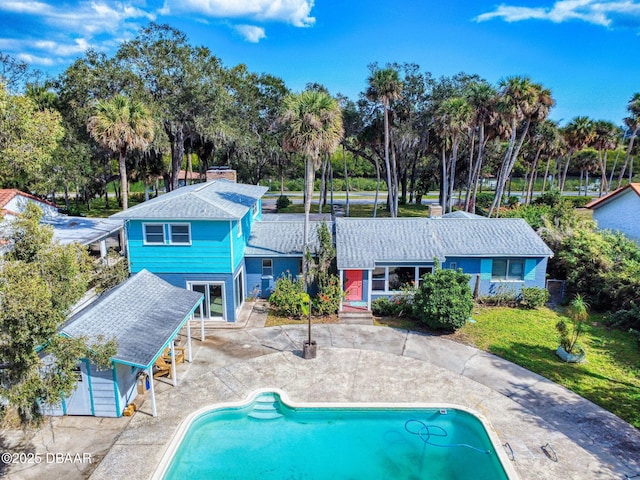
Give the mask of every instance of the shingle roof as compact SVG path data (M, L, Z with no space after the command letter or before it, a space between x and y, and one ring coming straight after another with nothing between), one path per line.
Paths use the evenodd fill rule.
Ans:
M362 268L371 269L379 262L431 262L436 258L442 261L449 256L473 256L477 257L516 256L526 257L539 256L551 256L553 253L527 223L522 219L452 218L382 218L378 219L352 218L337 218L336 223L336 241L338 269Z
M631 183L606 195L592 201L585 206L587 208L598 208L612 200L616 198L621 194L629 190L635 192L640 197L640 183Z
M156 220L185 220L189 219L228 220L241 219L246 213L264 194L269 189L265 187L235 183L225 180L214 180L209 182L186 186L132 207L125 211L114 214L111 218L123 219Z
M61 333L75 338L85 336L94 340L101 336L106 340L113 338L117 341L117 353L112 359L146 368L151 365L162 348L184 323L189 315L202 300L202 294L173 286L146 270L142 270L71 317L61 329Z
M301 256L303 248L304 225L304 221L292 221L288 222L280 220L278 221L265 221L257 222L252 226L251 235L248 241L245 251L245 256L252 257L279 256ZM309 241L311 252L315 252L319 245L317 233L317 228L323 222L310 222L309 227ZM330 231L331 225L327 224Z

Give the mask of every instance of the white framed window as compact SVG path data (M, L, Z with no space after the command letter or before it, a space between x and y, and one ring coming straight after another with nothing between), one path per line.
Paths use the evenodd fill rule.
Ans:
M238 220L237 223L237 236L238 238L242 236L242 220Z
M237 312L240 309L244 301L245 296L244 295L244 281L243 270L241 269L238 273L234 279L234 292L235 308Z
M258 215L259 211L259 201L255 201L257 202L252 206L252 214L254 218Z
M190 229L190 224L169 224L169 244L191 244Z
M272 259L262 259L262 276L265 277L272 277L273 275L273 263Z
M165 244L165 235L164 224L154 223L156 224L143 224L144 244Z
M491 279L494 281L524 281L524 269L525 263L524 259L513 258L515 259L493 259L492 264L492 272Z
M206 320L226 320L226 314L225 286L224 282L192 282L187 282L187 289L201 293L204 295L204 302L198 306L194 313L194 318Z
M375 267L372 273L372 291L381 292L400 292L405 285L412 285L419 286L422 282L422 277L426 274L432 273L433 267L429 266L387 266L383 267Z
M457 263L455 262L450 262L449 267L449 269L454 270L454 271L457 270Z

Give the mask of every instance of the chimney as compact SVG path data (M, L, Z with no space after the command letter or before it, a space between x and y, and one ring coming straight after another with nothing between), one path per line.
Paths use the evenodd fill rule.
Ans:
M430 205L429 206L429 218L437 218L441 217L443 213L443 209L441 205L437 204L432 204Z
M219 167L212 167L206 171L206 181L216 180L223 179L236 183L237 179L236 171L224 166Z

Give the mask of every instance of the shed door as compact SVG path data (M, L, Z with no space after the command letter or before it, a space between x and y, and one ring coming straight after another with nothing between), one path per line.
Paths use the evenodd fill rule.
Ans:
M74 371L74 375L76 376L76 388L70 396L65 401L67 415L92 415L91 406L91 395L89 382L86 364L83 362L78 365Z
M350 301L362 301L363 297L363 274L362 270L345 270L345 300Z

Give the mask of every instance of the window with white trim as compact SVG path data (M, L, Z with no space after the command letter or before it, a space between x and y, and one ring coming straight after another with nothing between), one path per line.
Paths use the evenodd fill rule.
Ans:
M492 264L492 274L491 279L494 281L520 281L524 280L524 267L525 263L524 259L506 259L503 258L499 259L493 259Z
M272 259L262 259L262 276L265 277L272 277L273 275L273 268Z
M152 223L154 224L143 224L144 245L191 245L190 224Z
M190 224L169 224L169 244L191 244L190 231Z
M428 266L388 266L386 267L375 267L372 273L372 291L381 292L396 292L401 291L404 286L419 286L422 282L422 276L432 273L432 267Z
M237 223L237 236L238 238L242 236L242 220L238 220Z
M255 201L257 202L252 206L252 214L254 218L258 215L259 211L259 201Z
M143 224L144 244L165 244L164 224Z

